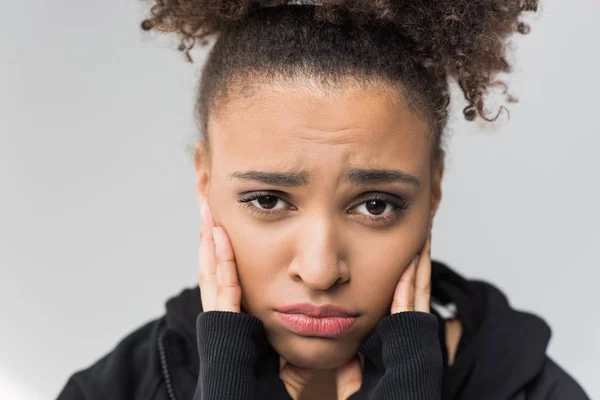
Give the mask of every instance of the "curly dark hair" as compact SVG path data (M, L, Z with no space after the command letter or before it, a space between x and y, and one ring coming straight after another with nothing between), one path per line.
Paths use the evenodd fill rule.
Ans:
M203 68L196 108L196 117L200 125L201 135L205 134L209 110L222 104L233 87L241 94L259 79L287 79L306 75L316 77L323 84L330 84L345 78L353 78L358 82L373 82L378 79L397 85L411 107L422 113L430 122L438 148L448 118L448 106L450 101L449 78L456 79L468 103L463 112L467 120L474 120L478 115L487 121L496 121L504 106L491 119L484 107L486 90L500 84L506 93L506 83L494 80L498 73L512 71L506 58L508 38L515 32L526 34L531 29L520 19L524 12L537 11L539 0L321 0L317 5L285 0L147 0L153 3L150 17L141 22L142 29L175 32L181 36L180 50L185 52L188 61L192 62L189 51L198 40L203 46L216 39ZM516 100L507 95L508 102Z

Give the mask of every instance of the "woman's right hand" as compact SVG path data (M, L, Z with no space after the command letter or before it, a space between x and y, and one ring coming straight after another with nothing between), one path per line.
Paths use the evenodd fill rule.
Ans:
M235 258L231 244L224 227L216 227L206 199L202 197L200 204L202 215L199 250L199 284L203 311L223 311L240 312L242 291L239 282Z
M199 284L203 311L222 311L241 312L241 300L242 292L237 271L237 267L231 243L224 228L215 226L214 220L206 199L202 198L200 202L200 207L202 211L199 252ZM279 377L284 383L289 395L295 400L299 398L306 385L313 375L313 370L300 368L287 363L283 358L279 356Z

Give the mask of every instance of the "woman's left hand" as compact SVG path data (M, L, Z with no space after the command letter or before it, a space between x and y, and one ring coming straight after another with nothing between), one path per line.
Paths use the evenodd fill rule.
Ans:
M430 313L431 281L431 235L430 233L422 249L402 275L396 287L391 307L391 314L408 311L416 311Z
M424 245L417 256L416 256L402 274L396 286L391 306L391 314L410 311L416 311L430 313L431 273L431 232ZM355 358L337 369L336 376L337 396L338 400L345 400L360 389L362 382L362 372L364 364L363 356L359 353Z

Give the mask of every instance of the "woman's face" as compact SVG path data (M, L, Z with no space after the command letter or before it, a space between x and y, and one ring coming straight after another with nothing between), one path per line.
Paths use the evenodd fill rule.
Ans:
M395 287L402 273L424 244L439 200L443 162L432 163L431 139L427 124L399 98L384 87L366 89L349 84L324 92L307 83L306 85L266 84L256 87L250 96L232 98L208 123L211 153L210 162L201 141L197 145L198 154L196 165L199 195L207 198L216 223L227 230L234 252L243 295L242 305L246 312L262 320L275 350L290 363L300 366L324 369L339 367L355 355L362 340L389 311ZM311 336L299 333L282 322L275 309L299 303L340 306L353 310L358 316L353 326L343 334L333 337Z

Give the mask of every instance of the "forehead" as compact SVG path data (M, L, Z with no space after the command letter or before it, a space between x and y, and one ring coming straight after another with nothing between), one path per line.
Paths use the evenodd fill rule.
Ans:
M213 162L227 163L229 167L280 167L319 166L323 168L337 164L369 166L403 167L407 170L407 164L423 163L429 156L431 145L428 125L423 118L404 101L402 94L382 85L367 86L347 83L325 89L308 80L301 84L277 83L255 85L241 96L231 95L219 112L210 118L208 126Z

